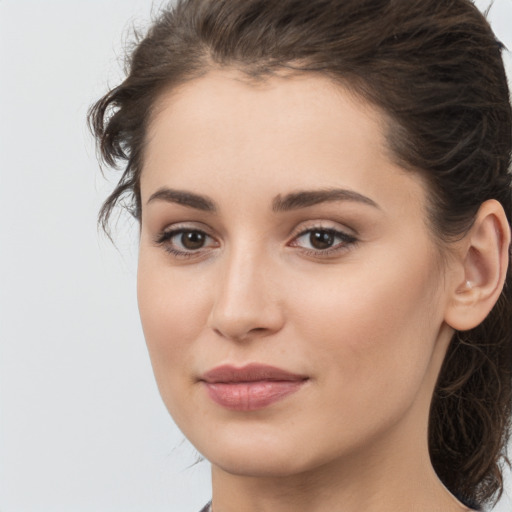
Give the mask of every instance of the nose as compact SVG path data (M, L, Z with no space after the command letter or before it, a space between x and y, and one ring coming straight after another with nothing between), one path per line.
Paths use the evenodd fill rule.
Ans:
M240 251L226 258L222 263L214 283L214 297L207 325L221 337L237 341L246 341L256 338L264 337L274 334L282 328L284 321L283 311L278 298L278 288L275 276L276 272L268 258L248 251Z

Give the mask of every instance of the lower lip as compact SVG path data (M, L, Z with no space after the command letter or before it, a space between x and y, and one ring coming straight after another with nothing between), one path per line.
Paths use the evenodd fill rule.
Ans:
M305 382L305 380L298 381L262 381L231 383L204 383L211 399L218 404L228 409L238 411L252 411L264 408L274 403L299 390Z

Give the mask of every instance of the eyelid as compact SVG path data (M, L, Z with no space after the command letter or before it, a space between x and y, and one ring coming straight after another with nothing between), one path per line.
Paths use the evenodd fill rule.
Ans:
M317 220L312 220L302 222L293 229L290 234L290 238L294 238L314 230L322 230L335 232L344 235L355 238L358 238L358 232L352 228L335 221L323 220L319 219Z
M318 221L305 226L302 224L292 232L291 241L286 245L300 249L304 254L317 257L321 257L336 256L353 248L359 241L357 236L348 228L334 227L330 222L327 227L324 221ZM341 241L331 247L323 249L318 249L301 247L297 242L301 237L316 231L320 231L329 233L341 240Z
M211 228L207 225L201 222L189 221L191 222L186 221L182 222L177 222L166 225L160 229L159 228L154 236L155 241L171 233L182 231L196 231L204 233L210 237L215 238L211 232Z
M209 232L210 230L206 227L199 227L196 223L192 224L188 223L175 223L177 224L172 224L159 231L154 238L154 244L159 247L163 247L163 249L174 257L183 259L192 258L199 258L205 255L212 249L220 245L214 236ZM203 234L209 239L214 242L214 244L206 245L195 250L191 249L181 248L172 246L171 241L174 237L187 232L195 232Z
M168 229L164 230L157 234L155 239L155 243L160 244L180 234L191 232L195 232L200 233L206 235L209 239L215 240L213 236L201 229L196 228L180 227L176 227L178 228Z

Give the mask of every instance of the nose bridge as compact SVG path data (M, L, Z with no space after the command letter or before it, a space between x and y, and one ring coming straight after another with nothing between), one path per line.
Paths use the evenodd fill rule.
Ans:
M254 241L246 240L231 247L224 256L215 284L215 295L210 316L210 326L218 333L225 337L235 339L243 339L257 334L262 335L267 335L280 328L282 320L276 299L276 288L273 282L274 271L272 259L262 246L254 247Z

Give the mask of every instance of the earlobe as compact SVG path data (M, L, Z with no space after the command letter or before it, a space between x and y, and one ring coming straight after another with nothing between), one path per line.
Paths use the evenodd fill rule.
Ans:
M457 264L461 266L460 271L454 273L455 279L451 288L451 295L444 320L453 328L460 331L472 329L481 323L489 313L500 296L506 277L509 259L510 229L503 207L498 201L488 200L482 204L470 229L460 243L460 252Z

